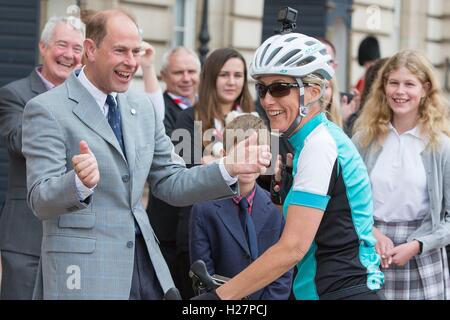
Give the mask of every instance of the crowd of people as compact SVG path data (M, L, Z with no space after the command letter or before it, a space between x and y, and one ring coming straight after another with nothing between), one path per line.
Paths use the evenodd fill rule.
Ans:
M218 48L209 54L203 66L195 52L185 47L172 48L162 56L161 79L166 88L161 90L155 66L155 50L150 44L143 42L135 18L121 8L91 13L84 23L73 18L50 18L42 32L38 50L43 61L28 76L0 88L0 135L9 155L9 178L0 221L1 281L0 298L5 300L48 299L105 299L160 300L175 289L178 298L205 300L251 299L256 300L449 300L450 279L446 246L450 244L450 130L449 108L432 65L423 54L408 48L382 60L376 37L368 36L360 45L359 62L366 70L351 94L341 94L335 75L338 70L335 47L328 40L297 33L278 34L267 39L256 51L248 68L243 55L233 48ZM205 262L208 273L230 278L224 285L196 296L189 273L191 264L199 259ZM138 68L142 69L145 92L127 90ZM250 77L256 81L257 101L253 100L249 88ZM146 207L141 201L147 184L150 191ZM274 176L264 176L268 167L276 167ZM270 149L272 139L278 139L279 150ZM277 193L281 203L272 201Z

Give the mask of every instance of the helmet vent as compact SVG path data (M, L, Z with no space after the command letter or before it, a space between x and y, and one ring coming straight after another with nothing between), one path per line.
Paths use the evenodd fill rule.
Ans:
M308 57L304 59L295 65L299 67L302 66L309 64L316 60L317 59L313 56L309 56L311 57Z
M289 61L285 63L285 66L290 66L295 63L304 56L301 54L298 56L293 57L290 61Z
M307 45L310 46L317 44L317 42L312 41L308 41L304 43Z
M286 43L287 41L287 43L292 41L298 38L296 37L291 37L285 40Z
M276 63L276 66L279 66L283 64L290 59L299 52L301 51L299 48L288 53L283 57ZM298 58L294 59L297 60L297 59Z
M282 47L280 47L274 50L266 61L265 64L268 65L273 59L282 49Z
M265 55L267 51L271 45L270 42L264 49L262 53L260 58L259 65L262 65L263 64L263 60L265 57Z

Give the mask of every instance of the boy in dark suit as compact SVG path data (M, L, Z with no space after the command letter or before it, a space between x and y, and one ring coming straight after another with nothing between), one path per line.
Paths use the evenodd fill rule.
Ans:
M239 175L240 196L221 200L217 200L200 203L193 206L191 214L189 238L191 264L198 259L204 260L209 274L216 274L227 277L233 277L245 268L280 238L285 222L282 214L271 201L269 193L256 184L259 174ZM240 141L239 134L251 130L257 130L260 143L269 137L269 133L262 119L252 114L242 114L226 125L224 137L225 150L229 150L235 144ZM290 294L292 279L292 269L275 281L249 297L252 300L287 300Z

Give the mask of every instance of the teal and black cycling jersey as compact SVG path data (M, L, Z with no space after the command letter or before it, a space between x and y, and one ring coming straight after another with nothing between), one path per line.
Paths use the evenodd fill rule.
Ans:
M307 253L297 266L297 275L294 280L293 289L296 299L322 299L342 297L351 292L361 292L380 289L384 281L384 274L379 270L380 259L375 250L375 239L372 234L373 220L373 209L370 183L367 171L362 159L354 145L341 129L327 119L324 113L320 113L309 121L289 139L295 150L293 168L293 183L284 205L284 212L286 216L288 207L295 205L316 208L323 211L324 215L312 244Z

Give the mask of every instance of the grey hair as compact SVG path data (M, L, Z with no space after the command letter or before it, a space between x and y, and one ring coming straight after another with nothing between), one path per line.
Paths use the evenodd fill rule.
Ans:
M76 30L80 31L83 41L85 38L85 24L78 18L72 16L62 17L57 17L53 16L46 23L41 34L40 41L44 43L47 47L53 36L56 25L61 22L67 24Z
M193 50L183 46L177 46L179 47L171 48L169 51L165 52L162 58L162 62L161 71L166 71L169 66L169 60L170 56L179 52L183 51L191 55L195 58L195 62L197 66L197 69L200 73L201 68L201 64L198 56Z

